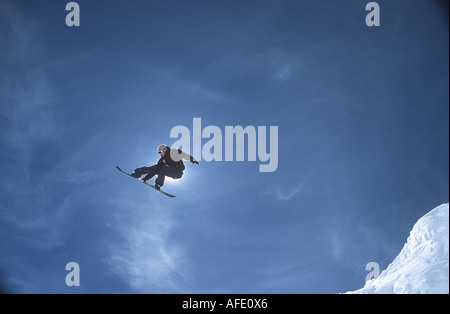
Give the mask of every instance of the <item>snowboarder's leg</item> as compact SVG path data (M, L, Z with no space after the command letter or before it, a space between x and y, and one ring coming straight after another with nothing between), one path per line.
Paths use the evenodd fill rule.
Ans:
M183 171L171 166L164 166L159 169L157 180L156 178L155 183L155 184L159 186L164 186L165 176L168 176L172 178L177 179L181 178L183 174Z
M146 177L142 180L145 181L146 181L150 179L155 175L158 173L160 166L156 165L149 167L143 167L135 169L133 173L130 175L133 177L138 178L142 177L142 175L146 174Z

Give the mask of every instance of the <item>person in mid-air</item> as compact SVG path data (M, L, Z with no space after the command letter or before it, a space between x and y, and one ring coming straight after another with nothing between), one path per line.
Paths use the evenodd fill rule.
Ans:
M155 165L148 167L143 167L135 169L131 176L135 178L140 178L144 175L146 175L143 180L145 182L157 175L159 175L155 181L155 188L159 190L164 184L166 176L176 179L180 179L183 175L185 168L183 161L183 159L189 161L193 164L199 164L199 162L193 157L188 154L183 152L179 149L172 149L168 146L164 144L158 145L157 152L161 157Z

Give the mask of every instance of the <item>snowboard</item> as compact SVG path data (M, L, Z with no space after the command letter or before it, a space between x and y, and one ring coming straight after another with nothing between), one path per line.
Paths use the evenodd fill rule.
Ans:
M160 189L159 190L155 188L155 186L143 181L138 178L135 178L133 177L128 173L117 166L115 167L121 172L138 181L146 185L163 194L169 197L174 198L175 196Z

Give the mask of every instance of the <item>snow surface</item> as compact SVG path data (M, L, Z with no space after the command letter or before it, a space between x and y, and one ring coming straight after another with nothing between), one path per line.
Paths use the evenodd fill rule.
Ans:
M400 253L390 265L380 275L377 279L367 281L365 285L362 289L346 293L357 294L368 294L372 293L387 294L449 294L449 204L444 204L431 211L420 219L418 221L413 228L407 241Z

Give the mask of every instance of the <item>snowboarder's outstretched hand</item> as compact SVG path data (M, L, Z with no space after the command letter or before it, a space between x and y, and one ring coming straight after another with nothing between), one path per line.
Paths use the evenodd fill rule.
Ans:
M190 163L199 165L199 162L195 160L194 160Z

